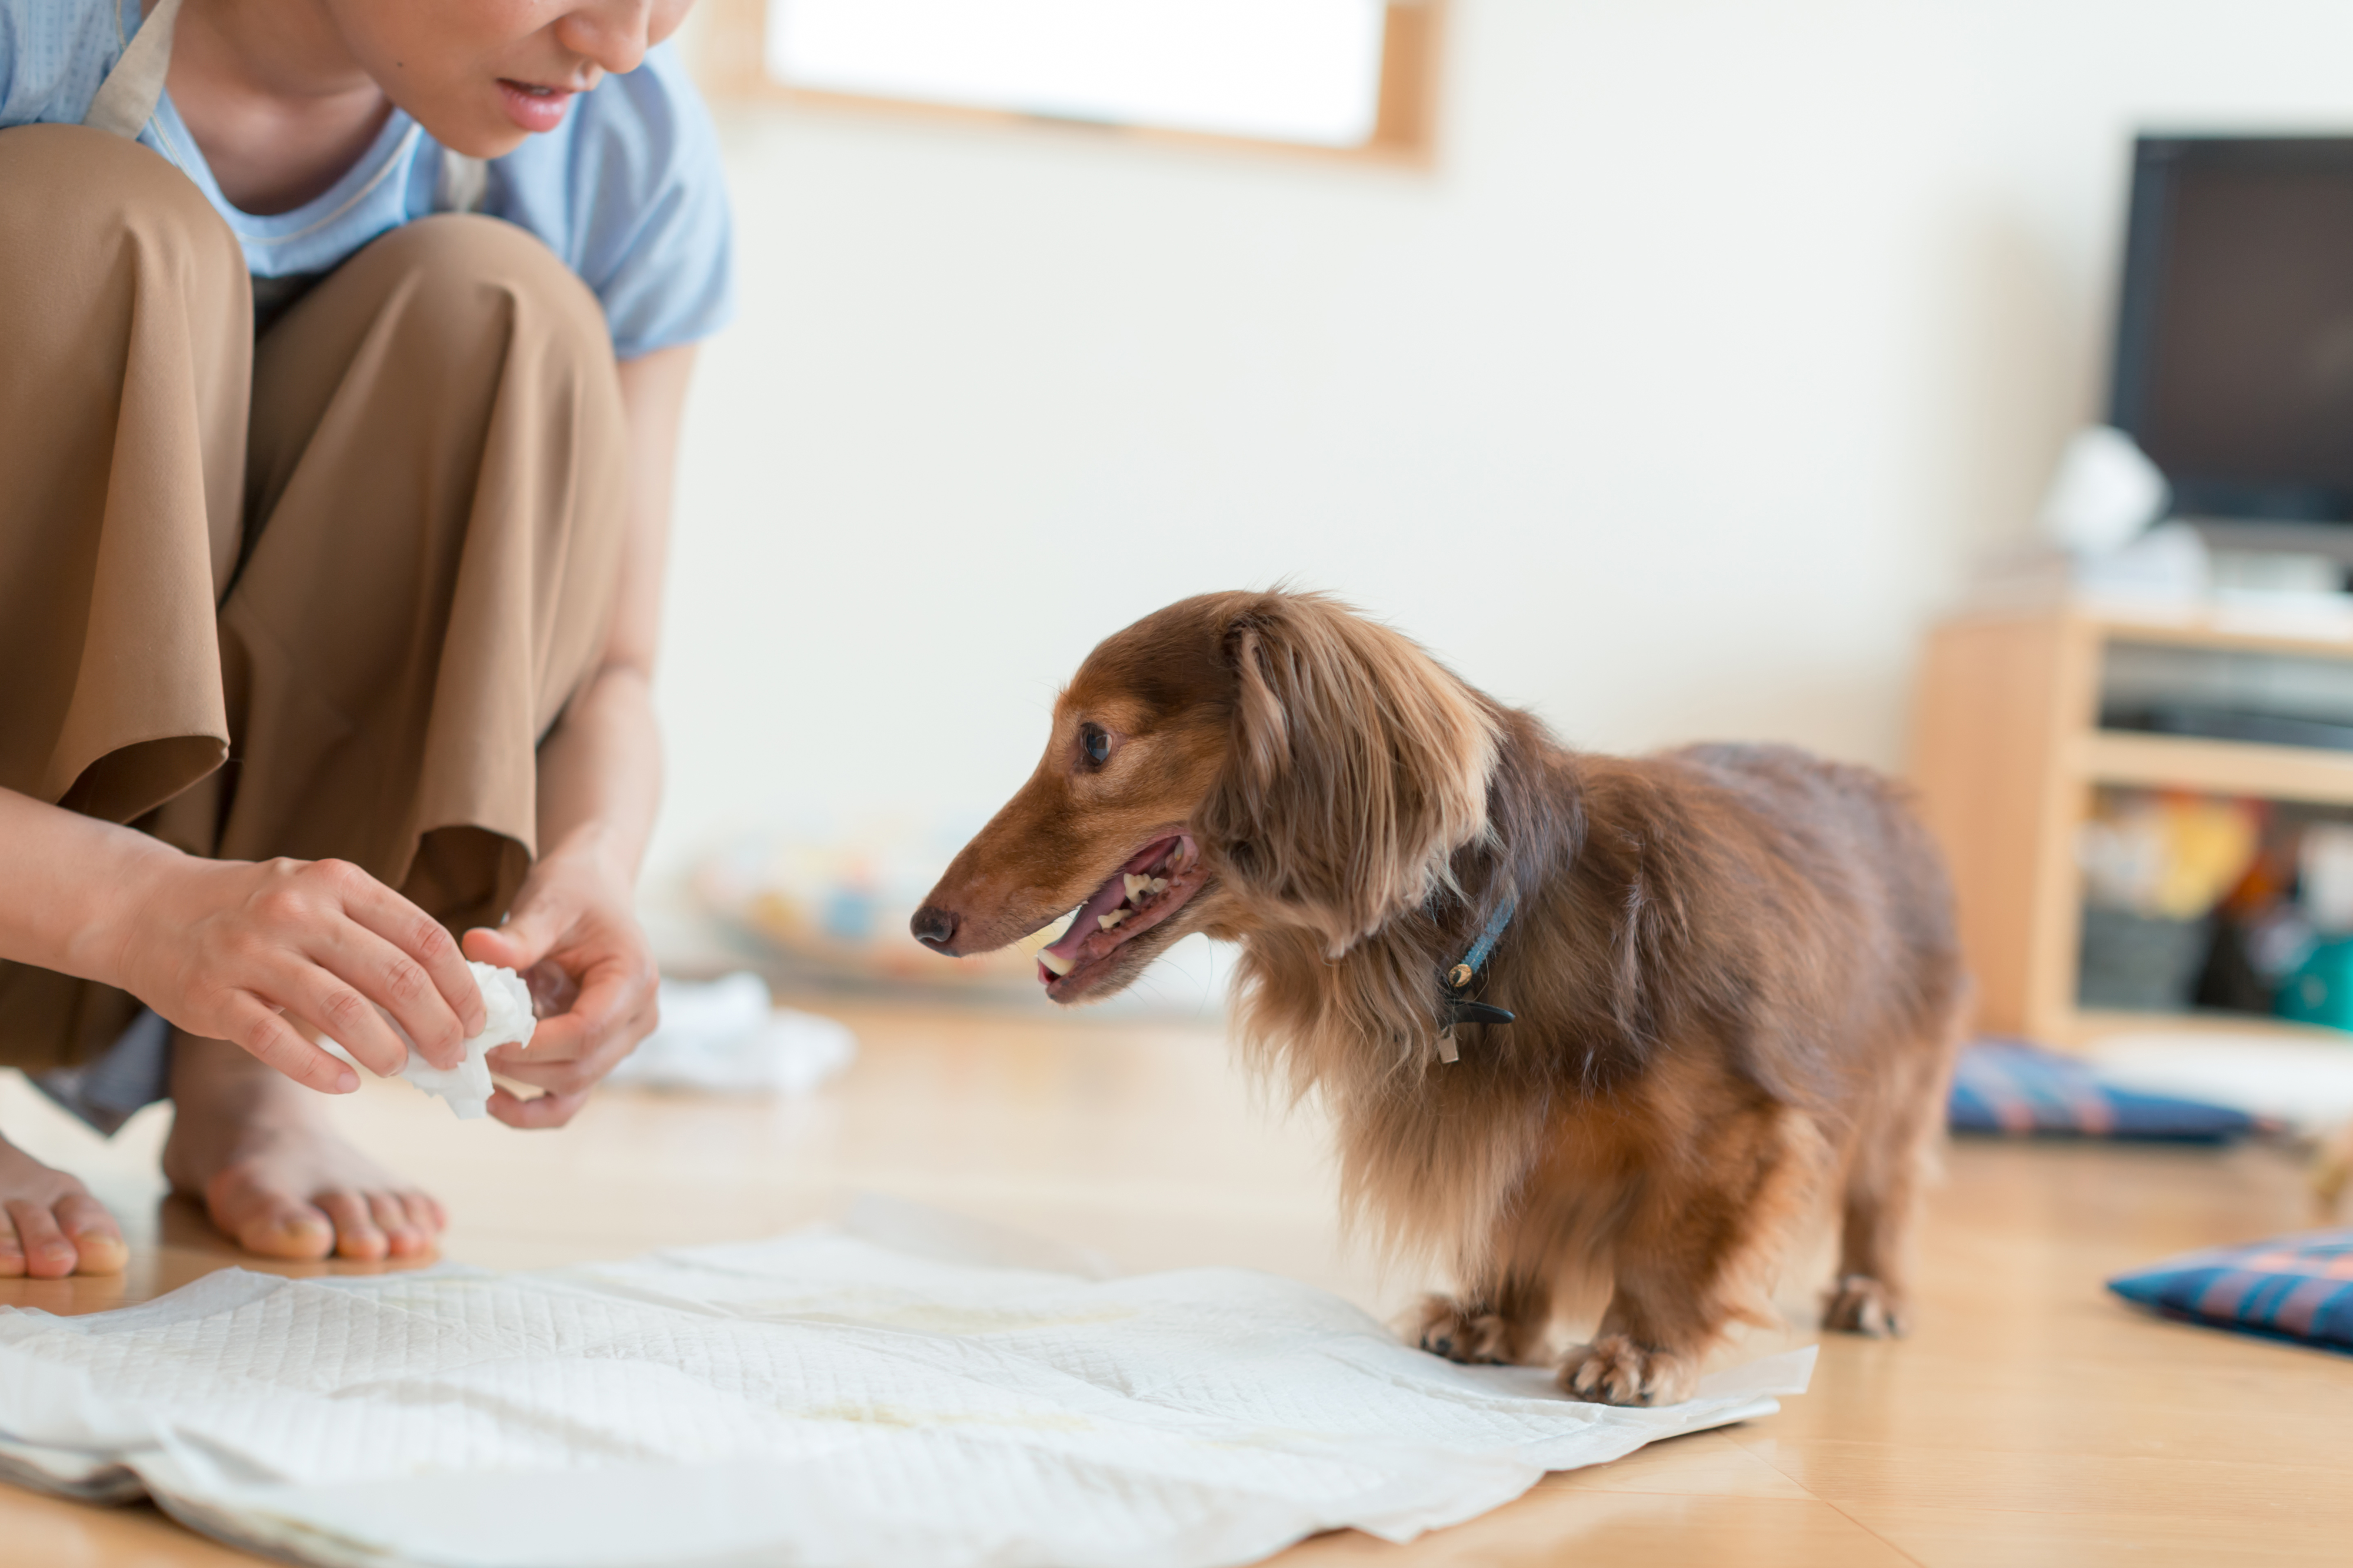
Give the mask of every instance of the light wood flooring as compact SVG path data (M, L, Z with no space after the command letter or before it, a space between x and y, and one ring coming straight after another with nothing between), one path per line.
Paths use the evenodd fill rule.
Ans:
M1291 1564L1728 1564L2344 1563L2353 1560L2353 1359L2158 1321L2120 1307L2099 1286L2107 1274L2179 1250L2316 1224L2301 1163L2285 1151L1967 1144L1953 1150L1924 1248L1922 1327L1904 1342L1828 1342L1811 1390L1773 1418L1662 1444L1609 1466L1552 1477L1510 1507L1401 1548L1344 1532L1306 1542L1281 1560ZM492 1123L459 1123L403 1085L375 1085L340 1107L355 1139L435 1188L455 1212L447 1256L488 1267L533 1267L773 1233L826 1215L861 1189L928 1202L1102 1250L1131 1271L1218 1262L1265 1268L1331 1287L1386 1313L1407 1301L1423 1281L1387 1276L1340 1241L1317 1121L1262 1108L1232 1066L1215 1028L862 1006L834 1009L860 1028L864 1054L847 1078L807 1100L732 1101L613 1091L561 1134L517 1134ZM83 1312L142 1300L237 1259L152 1173L167 1111L152 1110L106 1145L53 1111L15 1074L0 1074L0 1126L37 1154L81 1172L126 1220L135 1245L131 1272L116 1279L0 1283L0 1303ZM256 1561L189 1534L148 1508L100 1510L0 1488L0 1565L164 1567Z

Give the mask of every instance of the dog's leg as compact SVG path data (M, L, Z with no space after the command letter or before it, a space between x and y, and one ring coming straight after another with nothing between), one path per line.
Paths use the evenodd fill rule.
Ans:
M1905 1053L1866 1110L1844 1183L1839 1271L1825 1305L1821 1325L1828 1330L1880 1337L1904 1333L1908 1319L1906 1275L1908 1233L1918 1210L1922 1187L1931 1170L1947 1106L1951 1058L1957 1047L1957 1031L1923 1040Z
M1523 1275L1508 1274L1495 1281L1456 1297L1431 1294L1421 1302L1411 1336L1421 1349L1461 1363L1515 1363L1529 1360L1540 1347L1550 1315L1551 1291L1548 1282Z
M1626 1405L1677 1403L1694 1395L1705 1356L1737 1321L1771 1326L1770 1277L1791 1222L1804 1209L1825 1160L1821 1141L1810 1121L1793 1112L1762 1109L1728 1115L1710 1130L1713 1146L1707 1164L1676 1173L1654 1172L1613 1241L1614 1289L1594 1341L1568 1352L1557 1379L1565 1393L1591 1402Z

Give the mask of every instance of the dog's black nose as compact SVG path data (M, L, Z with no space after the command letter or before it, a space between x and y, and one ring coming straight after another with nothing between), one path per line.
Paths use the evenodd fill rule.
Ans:
M954 937L958 924L958 917L953 912L934 905L927 904L919 908L911 920L910 929L916 940L928 947L944 951Z

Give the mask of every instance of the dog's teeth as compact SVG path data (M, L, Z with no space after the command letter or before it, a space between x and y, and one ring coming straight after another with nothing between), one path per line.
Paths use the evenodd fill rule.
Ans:
M1057 954L1050 951L1040 950L1037 956L1042 965L1056 975L1067 975L1074 965L1071 958Z
M1155 895L1166 890L1168 885L1167 879L1156 877L1150 879L1147 884L1148 892Z
M1123 878L1126 899L1132 902L1140 902L1152 883L1147 876L1127 872Z
M1112 930L1126 919L1130 911L1124 909L1120 909L1098 917L1099 927L1105 931Z

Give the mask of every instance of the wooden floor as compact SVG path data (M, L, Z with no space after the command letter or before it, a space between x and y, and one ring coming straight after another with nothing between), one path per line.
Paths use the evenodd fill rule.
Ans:
M1925 1323L1908 1342L1826 1343L1812 1391L1773 1418L1662 1445L1610 1466L1551 1478L1511 1507L1401 1548L1345 1533L1310 1541L1281 1561L1297 1565L1474 1563L1700 1564L2343 1563L2353 1559L2353 1359L2152 1321L2114 1303L2099 1287L2106 1274L2182 1249L2315 1224L2300 1165L2282 1152L1978 1145L1955 1149L1924 1256ZM822 1216L860 1189L930 1202L1100 1249L1132 1271L1222 1261L1290 1273L1392 1310L1422 1282L1387 1277L1340 1245L1317 1122L1259 1109L1212 1030L867 1008L849 1011L865 1051L848 1079L807 1100L733 1102L613 1092L562 1134L518 1134L491 1123L459 1123L402 1085L375 1086L341 1107L355 1137L435 1186L457 1215L447 1255L485 1266L528 1267L625 1255L651 1246L757 1237ZM0 1125L39 1154L83 1172L133 1230L134 1266L119 1280L0 1283L0 1302L79 1312L142 1300L235 1259L152 1176L164 1111L150 1111L107 1146L63 1120L13 1074L0 1076ZM152 1510L82 1508L0 1488L0 1564L170 1566L254 1562L190 1535Z

